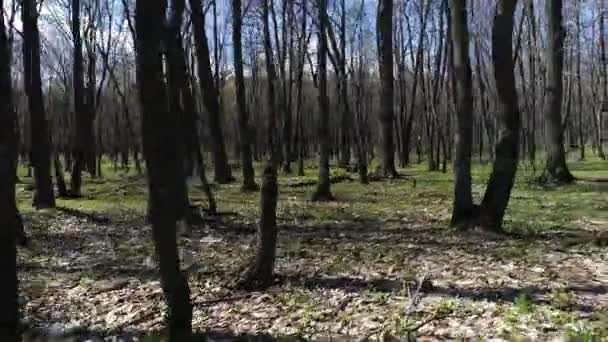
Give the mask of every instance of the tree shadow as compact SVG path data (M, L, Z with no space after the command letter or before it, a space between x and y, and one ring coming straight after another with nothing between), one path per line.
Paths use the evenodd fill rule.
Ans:
M109 341L124 342L147 341L160 341L164 336L163 332L151 332L127 328L123 328L111 330L92 329L77 327L63 330L59 328L44 329L35 327L28 327L27 325L23 327L24 335L28 341L35 342L46 342L50 341L59 342L88 341ZM182 342L268 342L272 341L291 342L307 341L303 338L298 336L275 336L268 334L241 334L227 330L211 330L202 332L194 332L191 338Z
M485 287L468 288L462 287L446 287L433 285L431 280L420 285L415 280L406 281L397 279L383 278L364 279L346 276L332 277L318 276L308 277L304 275L291 275L282 279L291 285L305 288L310 290L319 289L333 290L338 289L353 293L359 293L363 291L371 291L387 293L394 293L408 289L415 290L420 286L422 293L438 295L448 297L462 298L477 301L489 301L498 303L513 302L520 296L526 296L536 304L552 304L546 297L554 290L547 287L516 287L504 286L499 288ZM587 294L600 295L608 293L608 285L587 284L567 287L563 289L576 294ZM595 312L597 308L587 304L577 303L570 303L568 310L589 313Z

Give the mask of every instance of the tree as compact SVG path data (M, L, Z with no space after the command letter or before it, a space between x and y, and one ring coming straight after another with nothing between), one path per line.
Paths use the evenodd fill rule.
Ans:
M470 109L472 100L471 81L468 53L466 18L467 18L465 1L452 1L452 33L455 73L458 92L457 109L456 156L454 163L455 173L455 200L452 218L452 225L464 228L478 225L490 230L501 230L505 212L515 179L518 161L520 118L514 72L513 48L512 43L514 23L514 16L517 0L499 0L496 4L496 9L492 31L492 58L498 101L497 125L499 133L495 149L495 159L484 197L480 206L474 206L471 196L470 165L470 144L472 123Z
M381 133L381 153L382 151L381 172L384 177L393 177L397 176L394 159L393 124L393 65L393 48L392 50L393 39L392 34L393 0L379 0L378 4L377 23L377 44L378 48L381 82L381 111L380 115Z
M276 221L276 210L278 198L277 168L280 154L276 141L276 126L277 112L275 97L276 72L275 71L270 32L270 26L269 22L270 12L269 0L262 0L263 40L268 85L267 90L268 113L267 134L270 150L270 154L262 178L262 185L260 195L260 221L258 225L255 256L242 274L239 286L250 289L266 288L273 283L274 270L276 255L277 228Z
M545 183L564 184L572 183L574 179L567 166L566 161L564 143L564 132L562 126L562 119L561 112L563 88L562 79L563 75L564 53L564 41L566 37L566 33L562 23L562 0L546 0L545 4L547 39L545 54L546 54L547 73L546 94L544 108L545 130L546 162L541 181Z
M451 6L451 28L453 52L454 75L456 80L457 94L456 122L457 128L455 132L454 185L454 204L451 223L454 226L471 218L474 213L474 208L471 187L471 161L472 147L473 109L472 76L469 54L469 34L467 22L467 7L466 0L453 0Z
M211 68L208 41L205 32L205 15L202 8L201 0L190 0L191 14L191 18L194 35L196 54L198 65L198 77L203 97L203 102L209 118L208 124L212 147L214 166L214 174L216 182L221 184L230 183L233 179L227 157L224 141L224 137L221 122L221 110L218 96L219 94L213 75Z
M514 13L518 0L499 0L496 4L496 11L492 31L492 59L498 99L498 111L497 115L498 137L495 149L495 158L485 194L482 201L480 214L481 222L486 228L500 230L503 222L505 211L509 201L517 170L519 146L520 114L518 106L518 98L515 83L513 53L513 45Z
M232 0L233 38L233 47L235 74L236 96L238 114L241 160L243 172L243 182L242 189L245 191L254 191L259 188L255 182L254 170L252 164L252 158L250 140L250 129L248 121L247 105L246 104L242 54L242 41L241 37L242 25L241 0Z
M146 160L149 195L149 219L152 225L156 254L159 261L162 286L168 308L168 319L169 341L174 342L187 340L191 334L192 308L187 277L180 270L180 264L177 247L176 221L183 217L186 209L181 200L186 185L180 149L179 125L177 116L170 114L167 107L167 97L163 71L162 41L166 31L164 26L167 3L162 0L136 0L136 37L137 79L142 109L142 123L144 154Z
M599 48L600 60L601 90L601 95L602 107L608 106L608 60L606 50L606 43L605 22L608 17L608 12L606 9L605 4L605 0L599 0L601 10L598 22L599 22ZM594 119L597 123L597 128L596 132L598 144L597 143L598 156L603 159L606 159L603 149L601 132L602 126L601 120L603 120L601 116L602 108L600 108L597 115L593 115ZM601 4L604 4L602 9Z
M27 95L31 127L31 158L35 173L35 192L33 202L33 206L39 209L55 207L54 191L51 178L50 151L50 142L43 98L40 64L40 40L38 26L38 13L35 0L23 0L22 5L23 39L24 87Z
M71 179L71 195L77 197L81 197L81 173L85 163L85 145L88 141L87 137L93 132L87 132L87 117L88 111L85 106L84 77L82 42L80 27L80 0L72 0L72 38L74 46L73 51L73 73L74 113L76 121L76 139L74 143L74 162Z
M0 275L2 282L0 289L0 339L7 342L20 341L18 330L19 318L17 267L17 255L16 248L17 234L21 220L16 205L15 190L18 143L16 131L17 116L13 106L12 95L10 45L4 21L4 14L0 13ZM4 1L0 0L0 12L4 7Z
M319 170L317 188L312 197L313 201L329 201L333 199L330 188L329 151L330 146L329 125L329 102L327 94L327 41L325 34L327 23L327 0L319 0L318 18L319 24L318 39L319 43L318 54L318 76L319 80L318 87L319 95L318 99L319 105L319 149L320 153Z

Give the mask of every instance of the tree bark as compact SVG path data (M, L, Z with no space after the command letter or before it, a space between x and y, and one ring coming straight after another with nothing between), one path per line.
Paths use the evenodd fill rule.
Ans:
M80 0L72 0L71 6L72 18L72 38L74 46L73 51L73 69L72 73L73 79L74 108L75 126L74 157L74 161L71 178L70 191L72 196L77 197L81 196L82 171L85 163L85 144L87 139L86 132L86 119L87 111L85 107L84 96L84 75L83 60L82 43L80 27Z
M250 131L245 93L242 51L242 23L241 0L232 0L233 38L233 47L235 74L236 96L237 103L241 158L243 177L242 191L257 191L259 188L255 181L255 176L252 161ZM289 163L289 155L286 155L287 163Z
M518 99L515 82L512 41L514 21L514 16L517 0L497 0L496 9L492 31L492 58L494 69L494 75L498 96L498 110L497 115L498 137L495 149L495 158L492 171L480 209L481 224L486 228L497 230L501 229L504 216L514 182L517 169L519 145L520 114L518 106Z
M454 204L451 222L451 226L457 226L464 220L470 219L474 213L474 207L471 186L471 164L473 116L472 74L469 55L469 35L467 21L467 9L466 0L453 0L451 6L451 30L453 45L453 55L454 73L457 90L456 129L455 133L454 184Z
M268 287L273 284L274 269L276 254L277 227L276 222L276 209L278 197L278 189L276 168L271 165L267 165L262 176L262 184L260 196L260 219L257 232L256 254L252 264L246 269L241 286L248 289L259 289Z
M606 44L605 21L608 16L608 12L605 6L605 0L600 0L600 4L604 4L603 10L601 10L599 21L599 42L600 64L600 69L602 88L602 93L601 97L602 101L602 107L606 108L608 105L608 60L606 54ZM594 114L594 119L597 123L597 128L596 132L598 144L597 148L598 156L602 159L607 159L603 149L602 124L603 117L601 117L602 109L599 109L597 116Z
M0 276L2 280L0 288L0 340L10 342L20 341L19 326L18 284L17 269L17 256L16 245L20 219L16 204L15 191L18 143L16 130L17 116L13 107L11 75L11 61L8 37L4 21L4 16L0 14ZM0 0L0 8L4 8L3 0Z
M191 151L198 147L198 142L192 141L193 140L189 135L191 127L196 127L195 114L192 112L186 112L186 106L189 99L189 95L190 89L187 82L185 54L183 50L181 29L182 25L182 19L185 6L185 0L171 0L171 11L165 42L166 50L168 82L169 106L171 112L177 119L179 131L178 136L183 138L176 143L175 158L184 161L182 168L185 166L186 146ZM188 208L190 203L188 196L188 190L185 182L179 182L179 189L180 191L176 200L180 201L183 207ZM183 176L186 176L184 169Z
M55 207L55 200L51 176L50 142L43 98L40 65L40 40L38 26L38 15L35 0L23 0L22 5L23 39L24 85L27 94L31 128L31 151L35 180L35 191L33 201L33 206L38 209Z
M381 150L382 154L381 169L382 175L386 177L396 177L397 173L395 168L394 155L393 128L394 115L393 110L393 55L392 46L393 42L392 33L393 0L379 0L378 4L377 25L377 44L379 56L380 73L382 86L381 91L380 103L381 109L380 119L381 131Z
M547 69L546 92L544 110L545 128L546 162L541 181L545 183L560 184L565 184L572 183L574 179L567 166L564 145L564 131L562 127L561 108L563 89L562 81L564 53L563 49L566 32L562 25L562 0L546 0L545 5L547 38L546 47L546 57Z
M277 235L276 218L276 209L278 198L277 169L280 153L276 141L276 121L277 117L276 112L275 90L276 74L274 66L269 22L270 12L269 0L262 0L263 39L268 85L267 89L268 115L267 132L270 154L263 175L263 180L261 190L261 215L257 238L256 255L241 277L240 286L249 289L264 288L272 285L275 260Z
M169 341L174 342L189 340L191 333L192 309L190 294L187 278L180 270L180 263L177 250L176 221L184 215L186 209L180 200L185 184L183 161L179 152L179 127L177 117L168 113L166 87L163 74L162 43L165 32L164 24L165 20L166 0L136 0L136 23L137 41L136 45L137 69L137 79L142 109L142 123L144 154L147 167L149 195L149 218L152 225L154 241L161 272L161 283L168 308L168 319Z
M327 0L319 0L318 16L319 24L318 39L319 43L318 56L318 66L319 92L318 96L319 110L319 155L319 169L317 187L312 197L312 201L329 201L334 199L331 193L329 158L330 139L329 124L329 101L327 95L327 40L325 36L327 21Z
M221 110L219 100L219 93L213 75L211 68L208 41L205 32L205 21L202 7L201 0L190 0L191 14L191 19L193 27L196 53L198 64L198 77L201 90L203 94L203 102L208 114L209 124L208 123L209 130L212 140L212 147L214 166L214 173L215 181L221 184L231 183L234 180L231 173L224 142L224 138L221 123Z

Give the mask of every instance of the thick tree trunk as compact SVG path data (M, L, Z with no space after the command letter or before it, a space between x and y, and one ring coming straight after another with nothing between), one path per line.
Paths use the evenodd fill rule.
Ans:
M545 106L544 104L545 127L546 162L541 181L545 183L564 184L572 183L574 179L567 166L564 145L564 131L562 127L561 108L563 89L562 79L563 69L565 30L562 25L562 0L547 0L545 3L547 37L546 53L547 73Z
M17 119L16 113L13 107L11 76L11 63L9 43L3 15L0 15L0 276L2 280L0 288L0 340L10 342L20 341L19 326L18 284L17 269L17 256L16 245L20 219L16 205L15 190L18 143L16 131ZM4 8L3 0L0 0L0 8Z
M259 188L255 181L255 176L252 161L250 131L248 120L248 115L245 94L245 85L243 69L242 46L242 41L241 37L242 25L241 0L232 0L233 38L233 48L235 72L236 98L238 110L238 117L240 144L241 161L242 165L243 178L242 191L257 191ZM286 155L287 164L290 156Z
M492 32L492 57L494 68L494 74L498 96L498 111L497 115L498 135L495 152L495 159L493 163L493 168L481 206L480 211L481 224L486 228L500 230L502 225L506 208L508 204L517 169L519 144L520 115L518 105L518 98L515 83L512 40L514 21L514 16L517 0L497 0L496 11Z
M40 65L40 41L37 21L38 15L35 0L23 0L22 5L23 39L24 77L24 87L27 94L31 128L31 140L32 162L34 169L35 184L36 188L33 201L33 206L39 209L44 208L55 208L55 201L51 173L50 142L43 98Z
M381 168L382 175L386 177L396 177L397 173L395 168L394 155L393 128L394 115L393 110L393 53L392 46L393 42L392 33L393 0L379 0L378 4L377 25L378 49L381 80L381 94L380 98L381 104L380 122L381 128L381 151L382 155Z
M187 209L180 200L186 186L183 168L183 160L180 153L179 125L176 116L169 115L166 105L167 95L165 89L166 85L163 78L162 46L161 42L165 34L164 25L165 20L166 0L136 0L137 58L137 73L142 109L142 124L144 151L147 167L149 190L149 218L152 224L153 234L161 275L161 282L168 308L168 319L169 341L174 342L189 340L191 333L192 309L190 301L190 292L186 276L180 270L180 263L177 250L176 231L176 220L184 216Z
M87 139L86 132L86 119L87 111L85 107L84 78L82 43L80 27L80 0L72 0L71 4L72 20L72 38L74 46L73 53L73 71L72 69L73 83L75 128L74 155L74 161L71 178L70 191L72 196L77 197L81 196L82 171L85 163L85 144Z
M182 19L185 6L185 0L173 0L171 3L171 13L169 21L165 43L166 48L168 83L169 103L169 107L173 116L177 118L179 130L178 136L183 138L178 140L176 154L177 159L185 160L187 146L192 149L197 147L195 142L190 141L188 131L192 126L196 127L195 122L192 117L195 114L191 112L186 112L186 105L191 96L187 80L185 55L183 50L181 30L182 26ZM182 202L182 206L189 208L189 201L187 187L184 185L181 189L178 200ZM184 169L184 177L187 176ZM186 165L184 161L182 168Z
M451 222L451 226L457 226L464 220L470 219L474 213L474 207L471 186L472 129L473 123L472 111L473 107L472 82L472 74L469 55L469 35L467 21L467 9L466 0L453 0L451 6L451 30L453 45L453 55L454 73L457 90L457 98L455 144L454 173L454 204Z
M329 157L330 152L329 111L329 101L327 95L327 41L325 33L328 20L326 11L327 5L326 0L319 0L319 12L318 16L319 24L318 39L319 43L318 56L319 68L318 66L319 92L318 96L319 110L319 150L320 152L318 180L317 187L312 197L313 201L328 201L333 199L331 192Z
M233 179L228 161L221 122L221 109L219 101L219 93L213 75L211 68L208 41L205 32L205 23L201 0L190 0L191 14L191 19L193 27L196 52L198 64L198 77L201 90L203 94L203 102L208 115L208 122L209 132L212 139L212 152L214 164L214 171L215 181L221 184L230 183Z

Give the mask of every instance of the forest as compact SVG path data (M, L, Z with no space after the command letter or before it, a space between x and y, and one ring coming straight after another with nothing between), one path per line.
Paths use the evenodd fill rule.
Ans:
M442 341L605 341L608 337L608 67L607 50L608 0L0 0L0 342L59 341L294 341L317 340Z

